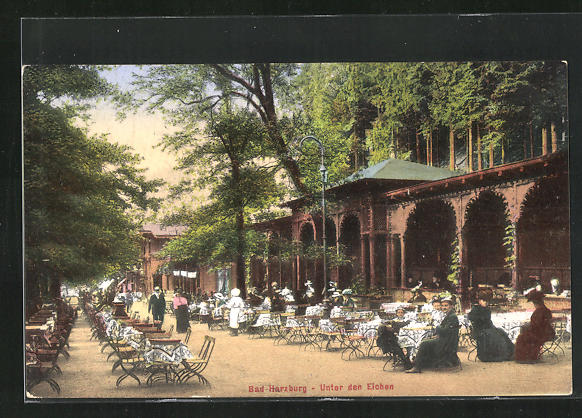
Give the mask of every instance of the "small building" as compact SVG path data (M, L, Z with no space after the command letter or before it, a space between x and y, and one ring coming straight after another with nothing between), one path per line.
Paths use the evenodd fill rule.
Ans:
M232 288L231 268L213 269L207 266L200 266L189 263L175 263L170 265L170 259L160 258L156 255L168 241L178 237L187 230L187 226L165 226L158 224L145 224L140 231L142 238L141 252L142 268L138 273L140 278L139 285L132 286L147 294L151 293L154 287L158 286L165 291L173 291L178 288L193 294L199 291L205 293L224 291ZM132 275L132 283L136 282Z
M165 226L157 224L145 224L140 231L142 238L141 251L142 269L141 276L142 274L143 291L146 293L151 293L156 285L165 290L173 290L173 284L169 279L171 272L161 270L160 268L170 260L157 258L157 254L167 242L181 235L188 228L184 226Z

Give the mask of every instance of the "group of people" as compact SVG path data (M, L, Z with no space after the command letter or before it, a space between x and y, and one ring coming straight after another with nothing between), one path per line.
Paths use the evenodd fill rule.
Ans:
M544 305L544 294L535 288L528 290L527 300L533 303L535 309L529 322L522 329L514 344L503 329L495 327L491 319L491 311L488 305L493 295L490 289L484 288L477 293L476 303L466 317L471 323L470 336L476 347L477 357L484 362L495 362L513 360L520 362L536 362L539 358L541 348L545 342L553 339L555 335L551 322L552 316L551 311ZM387 324L380 325L378 329L377 345L386 353L391 353L404 367L407 372L418 373L425 369L458 366L460 362L457 354L459 339L460 323L455 311L455 297L449 292L445 292L446 296L433 299L432 303L423 306L431 313L434 335L421 342L413 362L398 342L398 334L401 328L407 325L411 319L406 314L404 308L397 309L395 318ZM273 282L270 289L260 292L253 288L249 290L248 302L252 306L276 312L284 312L286 304L296 302L292 294L287 288L280 289L277 283ZM247 305L240 296L240 290L235 288L230 291L230 299L218 294L208 301L209 305L224 306L230 309L229 324L232 335L238 335L239 317ZM173 307L176 317L176 329L178 333L185 332L189 327L189 315L188 300L178 288L173 299ZM341 307L356 308L351 289L337 290L334 282L330 282L330 298L324 300L324 307L330 309ZM148 312L152 313L154 321L163 322L166 306L164 293L157 286L149 299ZM410 302L418 304L426 301L426 297L422 294L420 282L413 290L413 297ZM313 299L314 295L312 284L308 281L303 299Z
M188 301L184 292L180 289L176 289L174 292L174 297L172 303L173 310L176 318L176 333L185 333L190 326L189 321ZM154 323L163 324L166 310L166 302L164 292L157 285L149 299L148 306L148 313L151 313L153 318Z
M526 296L528 301L533 303L535 309L528 323L523 326L514 344L503 329L495 327L491 319L491 311L488 305L493 293L490 290L484 289L477 293L477 302L472 308L468 315L471 326L471 337L475 344L478 358L484 362L497 362L513 360L522 363L538 362L543 344L556 336L551 322L553 313L544 305L544 294L536 289L530 290ZM434 335L422 341L413 362L400 346L397 336L401 328L409 323L405 317L404 309L400 308L396 312L396 318L389 323L378 328L377 345L386 353L391 353L408 373L418 373L426 369L455 367L461 365L457 354L459 339L460 322L455 312L455 300L452 295L433 301L433 312L442 311L442 318L433 315Z

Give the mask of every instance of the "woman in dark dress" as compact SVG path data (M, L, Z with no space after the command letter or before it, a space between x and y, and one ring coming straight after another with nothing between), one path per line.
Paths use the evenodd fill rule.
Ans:
M516 342L515 349L515 361L525 363L532 363L539 360L540 352L541 348L546 341L552 340L555 336L555 332L552 326L552 313L545 305L543 301L544 293L534 289L529 292L526 296L528 301L531 301L534 305L535 309L530 319L529 324L523 326Z
M507 361L512 359L514 352L514 345L503 330L494 326L491 320L491 312L487 304L491 298L491 292L483 291L478 294L478 304L474 306L467 316L471 322L472 328L472 336L476 342L477 352L477 357L484 362L492 362Z
M176 320L176 333L185 333L190 326L189 322L188 313L188 304L187 300L179 290L177 290L173 302L173 307L175 312Z
M454 302L452 298L447 297L441 300L442 311L446 313L440 325L436 327L436 338L431 338L423 341L418 350L414 363L414 367L406 372L410 373L420 373L422 370L430 368L453 367L461 365L457 353L458 348L459 322L454 310Z

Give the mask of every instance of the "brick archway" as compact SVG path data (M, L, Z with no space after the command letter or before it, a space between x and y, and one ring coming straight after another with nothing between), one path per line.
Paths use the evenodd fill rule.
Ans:
M524 197L516 227L518 244L519 278L517 285L520 288L528 288L528 276L539 276L545 290L549 291L551 287L549 281L554 277L559 278L562 289L569 289L571 281L570 262L569 197L568 181L558 176L538 180Z
M361 224L359 215L353 211L342 216L340 222L340 233L338 242L345 247L345 251L347 256L352 259L351 265L343 266L339 268L338 281L339 288L345 288L349 287L355 277L362 273L361 268L362 263L361 258L362 258L360 241L361 239Z
M434 275L444 281L448 273L451 257L453 243L456 236L456 217L454 209L450 202L440 199L431 199L418 202L408 216L406 223L406 230L403 241L405 246L400 250L404 259L404 271L401 271L401 277L412 277L413 282L422 281L425 285L429 284Z
M509 286L511 282L512 269L507 266L506 258L512 255L512 244L506 240L511 231L507 229L511 225L509 207L505 196L494 189L484 189L466 203L464 214L465 219L461 233L464 245L463 265L467 270L470 285L486 284L493 285L501 284Z

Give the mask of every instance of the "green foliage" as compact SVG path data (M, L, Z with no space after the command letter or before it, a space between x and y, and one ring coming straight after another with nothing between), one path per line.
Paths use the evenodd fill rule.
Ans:
M505 228L505 234L503 240L503 245L506 251L505 263L505 267L511 270L515 269L516 256L514 253L514 249L516 238L516 227L515 223L509 223Z
M73 123L75 118L82 117L94 99L111 93L113 88L100 78L96 69L84 66L29 66L24 71L23 82L24 181L26 265L30 280L36 280L40 275L63 278L75 282L81 282L128 268L138 262L139 250L138 221L129 213L158 207L159 201L151 197L162 182L145 180L142 169L137 167L141 158L131 152L130 148L108 142L106 137L90 137Z
M363 275L359 272L358 274L352 277L349 288L351 288L354 294L362 295L366 293L365 279Z
M451 259L449 267L449 273L446 279L455 285L458 285L459 281L460 263L460 246L457 238L455 238L451 245L452 245Z
M186 175L184 181L173 190L173 196L177 197L203 190L208 190L208 201L193 211L183 207L166 218L164 223L179 223L189 226L188 232L167 244L161 253L179 262L193 262L205 265L226 266L232 261L250 255L249 251L260 244L253 231L247 231L245 225L250 222L251 216L257 213L267 216L268 209L282 199L283 189L276 182L274 176L278 166L269 161L269 150L265 148L265 128L257 117L244 109L237 108L229 102L224 102L216 112L211 114L203 132L199 132L194 123L184 123L175 134L164 137L161 146L178 154L178 168Z

